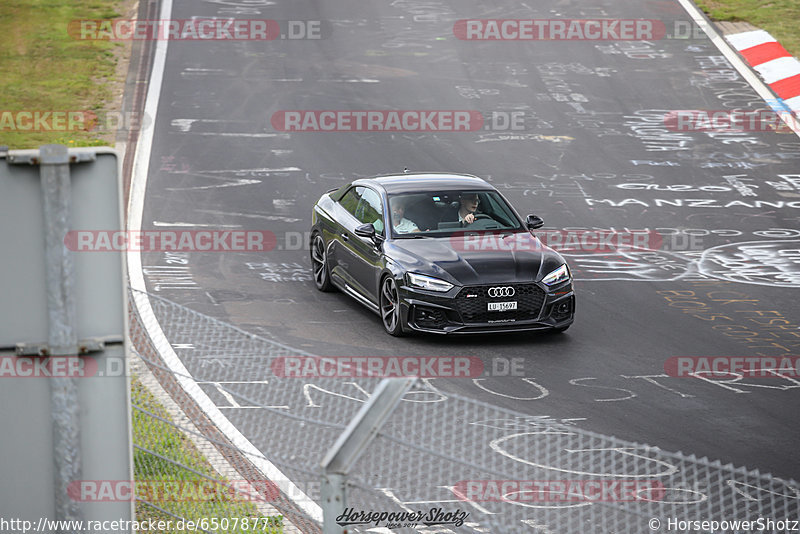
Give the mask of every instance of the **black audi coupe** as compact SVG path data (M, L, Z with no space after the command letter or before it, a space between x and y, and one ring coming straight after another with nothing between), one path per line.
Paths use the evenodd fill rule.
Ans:
M322 291L339 289L379 315L387 332L394 336L415 331L441 334L460 333L485 333L531 330L565 331L574 320L575 300L570 269L561 255L546 246L532 233L544 224L541 218L530 214L524 221L496 189L480 178L469 175L438 173L404 173L356 180L323 195L314 206L310 236L310 252L315 286Z

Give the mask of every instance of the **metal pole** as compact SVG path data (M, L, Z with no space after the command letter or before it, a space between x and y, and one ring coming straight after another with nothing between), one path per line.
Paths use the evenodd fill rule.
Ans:
M340 526L336 523L336 519L347 508L346 487L346 475L337 473L325 472L323 475L320 491L321 499L321 505L323 512L323 534L339 534L346 533L347 529Z
M40 172L45 224L46 289L47 295L49 356L77 356L78 352L74 282L74 266L64 241L69 228L71 208L69 157L67 147L62 145L45 145L40 148ZM81 480L81 461L78 394L76 379L67 377L51 377L51 409L55 470L55 492L56 520L82 520L82 512L78 502L70 499L67 493L69 482Z
M355 463L374 439L404 396L417 381L415 377L383 379L369 398L343 432L321 462L323 473L321 489L323 516L323 534L345 534L349 531L337 523L337 519L347 508L346 484L348 475Z

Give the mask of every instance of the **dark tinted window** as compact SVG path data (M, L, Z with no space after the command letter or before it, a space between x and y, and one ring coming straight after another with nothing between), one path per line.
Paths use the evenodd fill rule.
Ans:
M393 225L402 225L394 228L393 237L416 237L421 235L446 235L466 229L473 230L521 230L523 226L503 198L495 191L480 190L476 191L463 190L459 191L444 190L432 192L397 194L389 197L389 205L392 206ZM394 221L399 215L395 216L397 203L403 206L402 217L405 221ZM464 217L471 213L470 222L465 222Z
M374 225L378 233L383 234L383 212L381 198L377 192L369 188L361 186L357 186L348 190L341 199L340 204L360 222Z
M357 189L364 189L363 187L361 188L352 187L341 197L340 203L348 212L355 216L356 212L360 199L360 195Z

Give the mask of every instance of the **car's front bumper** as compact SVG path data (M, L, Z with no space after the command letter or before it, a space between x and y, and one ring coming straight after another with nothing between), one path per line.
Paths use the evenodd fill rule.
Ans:
M571 282L550 289L539 283L520 284L516 283L477 286L457 287L446 293L438 293L414 288L407 285L400 285L400 293L402 320L409 330L439 334L472 334L563 329L573 323L575 308L575 297ZM487 289L494 286L515 287L514 297L491 298L487 296ZM488 311L488 302L516 301L519 309L508 311Z

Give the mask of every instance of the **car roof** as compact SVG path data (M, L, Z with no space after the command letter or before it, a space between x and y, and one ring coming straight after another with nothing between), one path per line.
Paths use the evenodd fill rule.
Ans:
M389 194L455 189L486 190L494 190L495 188L479 177L471 175L433 172L425 173L402 173L358 179L353 182L354 185L373 185L384 189L388 195Z

